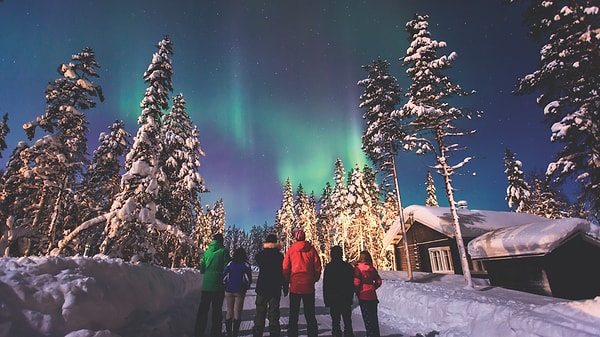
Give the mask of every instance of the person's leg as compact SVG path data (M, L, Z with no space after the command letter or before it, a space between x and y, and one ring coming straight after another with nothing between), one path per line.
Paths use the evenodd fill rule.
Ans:
M365 325L366 335L368 337L380 337L378 320L377 313L377 301L360 301L360 306L363 319Z
M290 300L289 309L289 316L288 333L288 337L298 337L298 324L301 294L289 293L289 302Z
M213 292L212 309L212 317L211 336L215 337L217 336L221 336L222 332L222 327L223 313L222 313L224 298L224 292Z
M235 299L235 294L233 293L225 292L226 316L225 314L226 321L228 319L233 319L234 315Z
M245 296L245 292L241 292L243 293L235 293L233 294L234 298L233 313L233 319L236 320L241 320L241 318L243 311L243 307Z
M209 295L204 290L201 294L200 304L197 312L195 328L194 334L197 336L202 336L206 328L207 321L208 317L208 313L210 308L210 302Z
M279 319L280 321L280 295L269 297L268 304L269 331L270 337L276 337L280 336L281 329Z
M313 293L311 294L303 294L302 297L303 304L304 314L307 324L307 335L310 337L316 337L318 334L318 326L315 313L315 294Z
M332 336L336 337L340 337L342 336L341 332L340 321L341 312L340 307L337 303L333 303L331 304L330 305L330 314L332 322Z
M265 325L266 311L267 313L268 298L264 296L257 294L256 297L255 304L256 306L254 319L253 336L258 337L262 336L264 329Z
M352 315L352 309L351 305L342 305L340 308L340 313L344 323L344 337L353 337Z

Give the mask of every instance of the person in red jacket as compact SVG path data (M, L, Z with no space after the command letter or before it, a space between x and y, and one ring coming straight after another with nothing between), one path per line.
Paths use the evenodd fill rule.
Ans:
M320 278L322 268L320 259L316 250L309 242L305 241L305 233L301 230L296 230L293 234L296 241L290 246L285 255L282 266L284 278L289 284L289 314L288 337L298 337L298 325L300 302L303 303L304 314L307 324L307 336L312 337L318 336L318 328L315 313L315 284Z
M355 266L354 273L354 288L359 300L359 304L361 311L365 327L367 337L380 337L377 308L379 302L377 296L376 289L380 287L382 283L382 281L376 269L373 267L372 258L369 252L365 250L360 253L357 265Z

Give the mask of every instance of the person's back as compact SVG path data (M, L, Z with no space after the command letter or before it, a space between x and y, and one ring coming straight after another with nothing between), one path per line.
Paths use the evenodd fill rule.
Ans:
M225 285L226 315L226 329L228 337L237 337L239 332L244 301L247 289L249 289L252 282L252 272L251 267L247 260L247 254L243 248L239 247L235 249L231 262L228 263L223 272L222 280Z
M253 336L262 336L265 326L265 320L268 316L269 322L269 335L275 337L280 335L280 300L282 291L287 296L287 285L283 277L283 272L282 265L284 257L280 250L282 246L278 243L275 234L268 234L263 245L263 250L258 253L255 257L256 264L259 268L259 274L256 282L256 286L255 290L257 294L256 301L256 311L254 319Z
M295 243L291 245L284 257L283 266L283 273L286 280L289 284L290 304L288 331L288 337L294 337L298 336L298 323L300 303L303 302L304 314L307 324L307 333L309 337L318 336L318 327L315 314L315 283L319 280L321 272L321 263L318 254L313 246L309 243L305 241L305 234L301 229L294 232Z
M280 244L276 242L270 242L266 241L263 246L263 250L258 253L254 258L259 269L259 274L256 283L256 293L265 296L272 296L281 295L282 288L284 284L283 272L282 265L284 256L280 250ZM275 239L267 238L271 240L277 240Z
M344 322L344 337L353 336L353 331L351 318L351 314L354 292L354 267L349 263L345 262L342 257L343 255L341 246L333 246L331 249L331 261L326 266L324 270L323 281L323 296L325 306L330 308L330 313L332 320L332 335L335 337L342 336L342 331L340 325L342 318Z
M195 336L202 336L207 325L208 313L212 307L212 315L210 336L219 336L221 333L222 309L224 298L224 286L222 280L222 274L226 264L230 261L229 252L224 247L222 234L215 234L212 241L202 257L200 264L199 269L203 276L201 297L196 319Z
M373 261L369 252L365 250L360 252L359 259L354 271L354 286L359 300L359 304L363 318L367 337L380 337L378 317L378 301L376 289L382 285L382 280L376 269L373 266Z
M229 261L229 254L226 250L222 242L218 240L212 240L207 249L204 253L199 268L200 272L204 274L202 288L203 291L224 291L224 286L222 282L222 274L225 266Z
M290 292L298 294L309 294L315 292L315 283L319 280L321 271L321 265L319 256L315 249L308 241L300 240L291 245L286 254L283 264L283 272L290 285Z

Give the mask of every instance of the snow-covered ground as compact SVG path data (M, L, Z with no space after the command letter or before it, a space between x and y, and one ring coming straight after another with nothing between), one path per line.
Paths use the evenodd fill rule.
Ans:
M73 258L51 257L0 258L0 337L47 336L92 337L191 336L203 277L199 272L189 269L171 270L149 265L134 265L115 259L97 256L93 258L77 257ZM402 272L381 272L384 283L378 291L380 302L380 321L383 336L485 336L489 337L532 336L556 337L561 336L600 336L600 297L583 301L571 301L539 296L483 285L470 289L465 288L462 276L415 273L415 282L405 282L406 275ZM322 306L320 284L318 284L317 306ZM329 335L328 329L320 329L320 335ZM360 309L354 308L355 318ZM247 304L245 310L253 310Z

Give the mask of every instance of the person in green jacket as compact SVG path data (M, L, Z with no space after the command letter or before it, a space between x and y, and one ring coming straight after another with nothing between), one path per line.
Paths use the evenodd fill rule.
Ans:
M203 335L207 325L208 315L209 310L212 306L212 315L210 335L214 337L222 335L221 326L222 328L222 308L224 300L225 289L222 279L223 272L225 267L230 260L229 252L225 248L223 244L223 234L215 234L212 241L203 255L201 261L199 269L203 275L203 279L200 303L196 319L195 332L195 336L199 337Z

